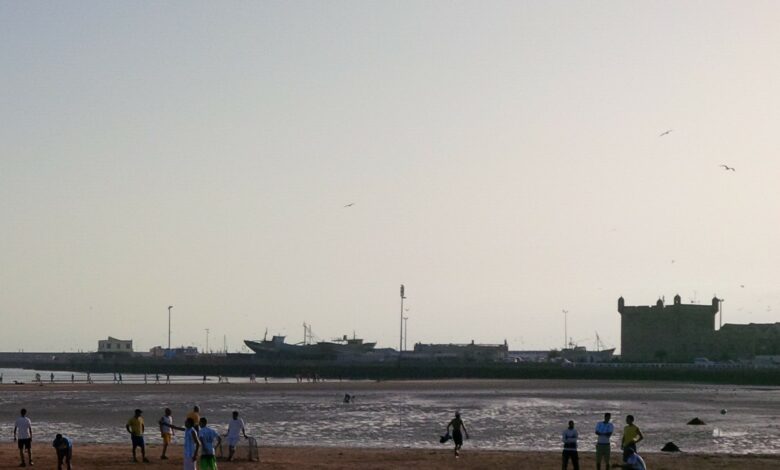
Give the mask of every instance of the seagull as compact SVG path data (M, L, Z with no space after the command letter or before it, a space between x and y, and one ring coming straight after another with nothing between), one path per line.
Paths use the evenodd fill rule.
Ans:
M669 134L673 131L673 129L669 129L659 135L659 137L661 137L665 136Z
M356 203L350 203L343 206L345 208L351 207Z
M728 165L723 164L719 165L719 166L724 168L726 171L730 170L735 172L735 168L727 166Z

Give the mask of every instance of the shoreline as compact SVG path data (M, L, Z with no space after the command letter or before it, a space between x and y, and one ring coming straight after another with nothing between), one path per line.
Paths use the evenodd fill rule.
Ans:
M469 450L467 441L460 458L456 460L449 445L429 449L324 447L312 446L259 446L260 462L249 462L243 459L232 462L219 461L220 467L238 470L262 467L272 469L299 468L332 469L384 469L403 468L450 469L456 464L458 468L475 469L521 469L560 468L561 453L557 451L527 451ZM84 470L105 468L108 463L113 468L140 468L158 470L182 468L182 446L173 444L168 450L169 460L163 461L159 459L161 445L147 445L148 464L132 463L130 445L102 444L81 444L74 442L73 467ZM754 470L766 470L780 467L780 455L693 454L687 453L668 454L659 452L643 453L649 468L656 470L669 470L686 467L714 470L748 467ZM54 452L48 440L35 440L33 446L33 457L37 468L56 468ZM10 468L18 463L17 449L10 443L0 448L0 468ZM595 467L595 451L580 449L580 465L584 468ZM611 462L617 463L620 458L620 453L613 450Z

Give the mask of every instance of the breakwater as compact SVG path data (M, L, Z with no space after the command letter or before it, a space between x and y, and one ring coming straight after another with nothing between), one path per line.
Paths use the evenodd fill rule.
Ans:
M619 363L599 364L512 363L437 361L340 362L332 361L278 360L260 358L253 354L203 355L177 358L167 358L136 356L103 355L95 353L0 353L0 366L33 369L100 373L111 372L159 374L226 376L315 377L330 379L374 380L447 379L565 379L667 381L698 383L755 385L780 385L780 368L744 366L699 366L691 364L623 364Z

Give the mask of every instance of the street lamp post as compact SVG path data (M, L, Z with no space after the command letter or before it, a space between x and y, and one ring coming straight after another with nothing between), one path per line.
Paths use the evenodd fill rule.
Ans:
M168 309L168 348L169 352L171 348L171 311L173 307L174 306L169 306Z
M404 318L403 311L404 313L403 303L405 298L405 289L403 284L401 284L400 289L401 306L400 311L400 327L399 348L399 352L403 351L404 339Z
M561 310L564 314L564 349L566 349L568 341L567 322L567 320L568 310Z
M206 335L206 345L204 353L208 354L209 347L208 349L209 337L210 329L208 328L205 329Z
M404 315L403 319L404 323L404 341L403 339L404 350L408 350L407 346L408 332L408 321L409 317Z

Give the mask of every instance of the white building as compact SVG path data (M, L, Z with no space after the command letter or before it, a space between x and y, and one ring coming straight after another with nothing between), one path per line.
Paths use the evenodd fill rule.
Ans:
M109 336L107 340L99 340L98 345L98 353L133 353L132 340L122 340Z

